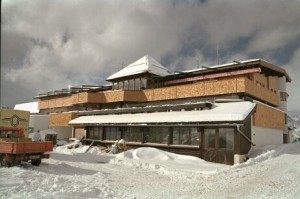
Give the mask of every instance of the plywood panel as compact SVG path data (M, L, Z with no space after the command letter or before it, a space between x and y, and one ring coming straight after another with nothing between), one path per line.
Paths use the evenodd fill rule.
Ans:
M274 93L276 94L278 90L278 77L269 76L268 78L269 84L269 90Z
M237 93L241 93L246 92L246 82L245 84L246 78L237 78L236 81L236 91Z
M56 104L56 100L54 99L50 100L49 101L49 108L54 108Z
M85 103L89 102L92 103L104 103L105 101L104 95L103 92L98 92L100 93L88 93L87 101Z
M55 103L55 107L63 107L64 105L64 103L62 102L64 102L62 98L58 98L60 99L56 99Z
M105 102L120 102L124 100L124 91L109 91L107 92L103 92L105 100Z
M71 106L75 104L86 103L109 103L127 101L141 102L146 101L153 101L177 99L197 97L208 96L212 96L225 94L246 93L256 98L267 102L277 106L279 105L279 97L275 93L270 91L268 88L258 85L253 81L245 77L239 77L237 78L228 78L220 80L204 81L182 85L173 86L139 91L125 91L121 90L115 91L107 91L95 93L80 93L69 96L56 99L43 100L39 103L42 109ZM276 80L270 78L269 84L275 87L276 85ZM263 79L260 81L265 81L262 74L261 76L257 76L257 79Z
M146 101L154 101L154 89L150 89L148 90L144 90L142 91L145 97Z
M268 80L266 76L262 74L258 73L254 73L253 76L253 80L257 85L262 87L267 88Z
M79 93L78 96L78 103L86 103L88 100L88 93L86 92L82 93Z
M145 95L143 91L124 91L124 101L141 102L145 101L147 100Z
M176 92L177 88L175 85L174 87L170 87L154 89L153 92L153 100L159 100L176 99L177 97Z
M72 102L72 98L73 97L70 96L62 98L63 100L63 105L64 107L68 106L72 106L73 105Z
M78 104L79 102L79 94L72 94L71 99L72 97L72 104Z
M69 126L69 121L78 117L77 114L73 113L59 113L57 114L50 114L49 122L49 126L53 127L57 127L61 126L59 127Z
M41 109L48 109L49 107L49 101L47 100L42 100L44 101L39 101L38 104L38 108Z
M271 107L261 104L257 104L257 108L253 118L254 122L254 126L267 128L271 128L284 130L285 128L285 113L281 111L275 109Z
M252 81L248 79L245 79L245 83L246 89L245 88L246 93L247 93L257 98L272 104L278 106L279 104L279 97L275 94L271 92L266 88L260 86L256 86L258 85Z
M185 85L177 86L177 97L180 98L187 98L191 97L204 96L205 94L205 84L201 82L200 84L199 82L197 83Z

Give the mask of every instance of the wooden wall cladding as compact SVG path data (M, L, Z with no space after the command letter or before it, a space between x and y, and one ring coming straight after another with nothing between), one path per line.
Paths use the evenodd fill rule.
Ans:
M176 99L177 97L177 89L174 85L174 87L158 88L153 90L153 96L151 97L153 101L166 100L172 99Z
M262 104L257 104L256 112L255 112L253 120L254 127L255 126L267 128L271 128L284 130L285 128L285 120L286 114L283 112Z
M145 92L139 91L124 91L124 101L138 102L142 102L147 101L147 99L144 93Z
M210 96L226 94L247 93L257 98L277 106L279 105L279 99L277 95L266 88L259 85L255 82L245 77L239 77L235 78L228 78L220 80L202 81L184 85L173 86L160 88L137 91L125 91L121 90L115 91L109 91L94 93L82 93L74 94L71 96L40 101L39 108L42 109L71 106L75 104L94 103L107 103L127 101L139 102L150 101L157 101L164 100L188 98L206 96ZM275 80L272 80L272 84L275 88ZM259 76L257 77L261 78L263 77Z
M73 113L59 113L57 114L50 114L49 122L49 126L54 127L64 127L69 126L69 121L78 117L77 114Z
M120 90L118 91L111 91L103 92L104 96L105 103L106 102L119 102L123 101L124 97L124 91Z
M226 94L236 93L236 79L228 79L224 80L212 81L205 82L205 95L209 96L213 95L217 95Z
M269 86L269 90L273 90L274 93L277 92L278 88L278 77L274 77L270 76L268 78Z
M38 104L38 108L41 109L48 109L49 107L49 101L47 100L41 100L43 101L39 101Z
M62 99L63 103L63 106L72 106L73 105L72 102L72 98L73 97L70 96L66 97Z
M197 83L186 85L177 86L177 96L178 98L182 98L195 97L205 95L205 84L199 82Z
M254 82L250 80L245 78L244 80L245 82L245 92L259 99L263 100L272 104L276 106L279 106L279 97L274 93L270 91L266 88L259 86Z
M268 78L266 76L259 73L255 73L254 75L253 73L253 81L256 83L261 84L259 85L266 87L267 89L268 82Z

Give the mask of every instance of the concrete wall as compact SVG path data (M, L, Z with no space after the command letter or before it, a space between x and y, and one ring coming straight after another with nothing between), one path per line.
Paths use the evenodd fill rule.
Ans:
M278 87L279 91L278 94L279 100L280 98L280 92L286 92L286 79L284 75L283 77L279 78L278 79ZM279 110L280 109L285 112L287 112L287 101L282 101L280 100L279 106Z
M252 126L252 142L257 146L274 145L283 144L283 130L266 128Z
M34 132L38 130L40 130L41 131L49 128L49 115L30 115L29 129L30 127L33 132Z
M53 129L56 133L57 131L57 139L60 139L69 140L69 138L72 138L72 127L52 127L54 128L50 128Z

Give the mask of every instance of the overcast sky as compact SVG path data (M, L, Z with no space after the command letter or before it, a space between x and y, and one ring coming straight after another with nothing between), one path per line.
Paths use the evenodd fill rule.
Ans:
M238 60L261 58L286 69L293 81L288 87L289 96L288 111L300 113L300 65L300 0L269 0L261 1L211 0L207 1L151 0L138 1L128 0L27 0L2 0L1 47L1 65L2 69L1 80L1 100L2 106L14 107L15 103L24 103L34 101L33 97L39 94L65 88L69 85L78 86L85 84L106 84L105 79L111 74L120 70L123 64L127 65L148 54L172 71L197 68L197 64L208 66L217 64L217 50L219 46L219 63L226 63Z

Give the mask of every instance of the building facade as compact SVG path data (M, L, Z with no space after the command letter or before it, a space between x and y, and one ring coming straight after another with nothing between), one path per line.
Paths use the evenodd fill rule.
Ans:
M50 114L49 126L64 129L69 132L69 137L84 138L86 143L94 142L94 144L107 146L119 139L125 139L130 148L150 146L175 153L193 155L209 161L230 164L243 161L252 145L263 146L269 144L279 144L287 142L286 115L288 93L286 91L286 83L292 81L284 69L260 59L241 61L215 66L198 68L193 70L177 72L171 72L151 57L147 55L107 78L111 84L106 86L92 85L84 85L80 87L72 87L36 96L39 100L39 110L45 114Z

